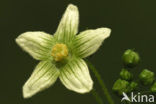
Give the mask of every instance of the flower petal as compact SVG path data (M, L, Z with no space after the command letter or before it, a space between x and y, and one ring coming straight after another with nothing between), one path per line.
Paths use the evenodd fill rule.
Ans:
M43 60L49 57L51 53L49 52L51 52L51 48L54 43L54 39L53 39L52 35L46 34L48 33L40 32L26 32L22 34L16 38L16 42L21 48L27 52L34 58L38 60Z
M51 62L47 61L41 61L36 67L30 78L28 80L23 87L23 94L24 98L28 98L45 89L50 87L55 82L59 75L59 71Z
M66 87L67 88L70 90L74 91L78 93L86 93L92 90L93 84L93 82L90 76L90 74L87 66L85 62L81 59L75 59L73 60L66 65L60 72L60 79L61 81Z
M76 50L74 52L79 56L83 58L84 58L96 52L104 40L105 39L110 36L111 30L108 28L97 28L99 29L91 30L87 30L83 32L82 32L78 35L77 36L75 40L73 41L75 42L73 46L74 46L74 49L72 50Z
M70 4L70 6L69 4L61 20L57 30L55 34L55 35L59 41L60 40L66 42L70 41L73 37L75 34L76 36L77 31L78 31L79 15L78 8L74 5Z

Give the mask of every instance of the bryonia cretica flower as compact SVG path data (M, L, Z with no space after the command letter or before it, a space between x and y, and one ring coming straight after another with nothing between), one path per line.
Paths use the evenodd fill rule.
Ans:
M108 28L100 28L93 30L87 30L82 32L77 35L76 34L78 33L79 15L78 9L75 5L69 4L61 20L56 32L55 32L53 36L47 33L39 31L33 32L26 32L22 34L16 38L16 43L25 51L31 55L34 59L39 60L41 62L37 65L32 74L23 87L23 94L24 98L28 98L41 91L53 85L57 79L58 77L60 80L67 89L74 91L78 93L86 93L92 90L93 84L88 68L88 67L83 59L97 51L97 50L105 39L110 35L111 30Z

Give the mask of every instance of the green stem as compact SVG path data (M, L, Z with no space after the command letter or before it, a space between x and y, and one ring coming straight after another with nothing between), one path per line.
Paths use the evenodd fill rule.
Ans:
M89 67L93 72L94 73L96 78L97 78L98 82L102 88L103 92L107 99L109 103L110 104L114 104L114 102L109 93L107 88L104 83L100 75L94 66L87 60L86 61Z
M91 92L98 104L103 104L103 102L101 98L98 93L97 93L95 89L94 88Z

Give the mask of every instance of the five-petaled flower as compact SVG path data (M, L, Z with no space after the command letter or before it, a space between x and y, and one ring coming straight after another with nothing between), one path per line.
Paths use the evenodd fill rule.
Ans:
M111 30L108 28L100 28L93 30L87 30L82 32L77 35L78 29L79 19L79 15L77 7L71 4L67 7L67 8L54 35L53 36L44 32L36 31L38 32L26 32L22 34L18 37L16 39L17 44L25 51L29 53L34 59L39 60L40 60L40 62L36 67L33 72L31 76L24 85L23 88L23 94L24 98L28 98L41 91L49 87L54 84L58 77L60 79L64 86L70 90L80 93L86 93L92 90L93 84L93 82L90 76L89 72L88 67L83 59L97 51L97 50L100 46L102 44L103 40L109 37Z

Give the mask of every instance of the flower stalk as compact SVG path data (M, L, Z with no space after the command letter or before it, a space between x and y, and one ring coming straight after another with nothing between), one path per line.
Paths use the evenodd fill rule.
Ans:
M91 92L91 93L95 99L98 104L103 104L103 100L102 99L99 95L95 89L94 88Z
M102 79L100 75L94 66L87 60L86 61L86 62L89 67L91 71L92 69L92 71L95 75L96 79L97 77L98 82L100 85L103 91L103 92L107 99L109 103L110 104L115 104L107 88Z

